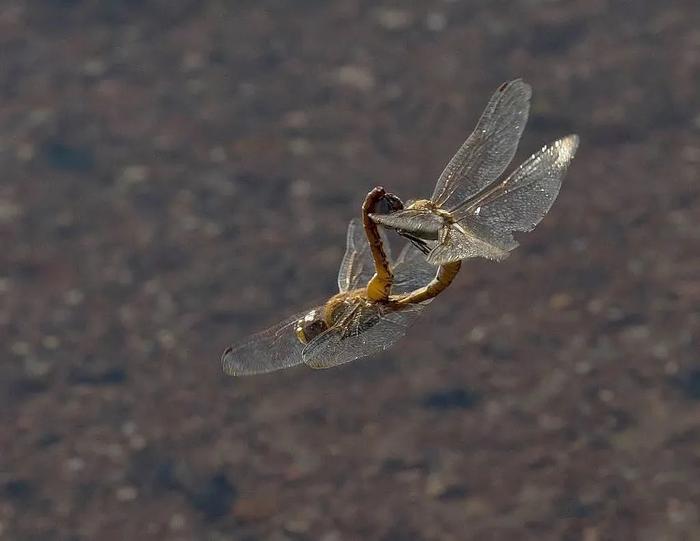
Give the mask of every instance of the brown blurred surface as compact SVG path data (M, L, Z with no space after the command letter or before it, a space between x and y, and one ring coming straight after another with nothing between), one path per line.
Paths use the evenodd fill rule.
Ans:
M700 540L700 52L700 12L696 1L443 1L387 4L355 1L1 1L0 6L0 444L0 539L21 540L435 540ZM234 379L223 376L218 357L226 345L332 294L348 222L371 187L379 183L407 198L429 195L442 167L471 129L492 91L504 80L521 76L534 87L533 111L516 162L554 138L577 131L582 144L553 211L505 263L468 262L450 291L432 305L410 336L381 356L322 372L300 368L259 377Z

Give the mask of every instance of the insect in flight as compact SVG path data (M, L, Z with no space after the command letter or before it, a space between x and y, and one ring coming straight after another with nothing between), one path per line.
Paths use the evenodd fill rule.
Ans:
M529 158L503 180L497 181L513 158L528 117L531 87L520 79L502 84L491 98L475 129L448 164L440 176L430 200L416 200L404 208L388 214L371 214L371 220L396 231L413 242L424 253L431 264L439 265L479 256L497 260L504 259L518 244L511 234L515 231L530 232L547 213L558 194L564 174L577 149L579 137L570 134L544 147Z
M391 263L388 243L368 217L369 211L383 205L393 209L401 201L376 187L368 196L363 207L363 224L356 220L350 222L347 233L347 244L338 275L339 292L323 305L293 316L273 327L255 335L240 346L226 349L222 357L224 371L230 375L249 375L268 372L304 363L313 368L326 368L342 364L388 348L404 335L408 327L435 295L411 295L415 291L422 292L434 281L435 268L426 262L422 254L411 245L406 245L397 259Z

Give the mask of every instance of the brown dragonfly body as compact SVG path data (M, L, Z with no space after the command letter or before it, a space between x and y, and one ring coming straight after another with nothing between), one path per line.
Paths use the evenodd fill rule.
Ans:
M368 216L370 211L390 211L401 205L400 200L376 187L368 195L363 206L363 224L353 219L348 228L346 252L341 264L338 278L339 292L322 305L290 318L271 328L255 335L239 346L227 348L222 357L224 371L231 375L247 375L267 372L304 363L313 368L326 368L339 365L388 348L404 335L410 325L434 296L448 285L440 271L434 276L435 270L414 247L407 245L395 261L391 259L388 243Z

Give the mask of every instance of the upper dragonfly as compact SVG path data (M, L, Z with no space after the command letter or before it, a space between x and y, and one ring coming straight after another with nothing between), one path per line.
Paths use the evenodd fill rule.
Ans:
M519 79L501 85L491 98L475 129L448 164L440 176L430 199L414 201L402 210L387 214L370 214L372 220L394 230L409 239L425 253L430 264L439 265L478 256L500 261L519 244L512 236L513 231L531 231L541 220L551 207L559 191L563 177L576 151L579 139L577 135L569 135L544 147L528 159L503 180L498 180L514 156L528 117L531 87Z
M367 217L369 210L379 207L393 208L398 199L376 188L369 195L363 207L364 225L355 219L350 222L347 233L347 244L338 275L339 292L324 304L291 317L275 326L253 336L244 344L226 349L222 357L223 369L228 375L249 375L268 372L305 363L312 368L326 368L348 362L388 348L405 334L408 327L435 294L425 295L425 291L434 281L435 268L426 262L422 254L411 245L407 245L395 261L391 261L388 242Z

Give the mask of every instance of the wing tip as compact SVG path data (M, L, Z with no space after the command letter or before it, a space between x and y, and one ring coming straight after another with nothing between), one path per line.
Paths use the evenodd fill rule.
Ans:
M579 136L576 134L570 134L555 141L551 146L556 150L558 155L556 161L562 166L566 167L574 157L579 146L580 140Z
M250 375L257 372L245 368L240 361L234 354L234 348L230 346L223 351L221 358L223 372L229 376L236 377Z
M576 134L570 134L560 139L561 143L565 146L571 149L572 154L577 150L580 142L580 137Z
M228 346L224 351L221 356L222 370L227 375L233 376L237 376L241 374L235 365L235 361L232 354L234 349L232 346Z
M532 88L530 84L526 82L523 78L518 77L518 78L504 82L498 89L497 92L504 93L508 90L512 91L517 90L521 91L525 95L527 99L530 99L532 95Z
M353 234L354 232L357 228L362 226L362 225L359 218L355 217L352 217L348 224L348 228L346 234L348 241L353 238Z

